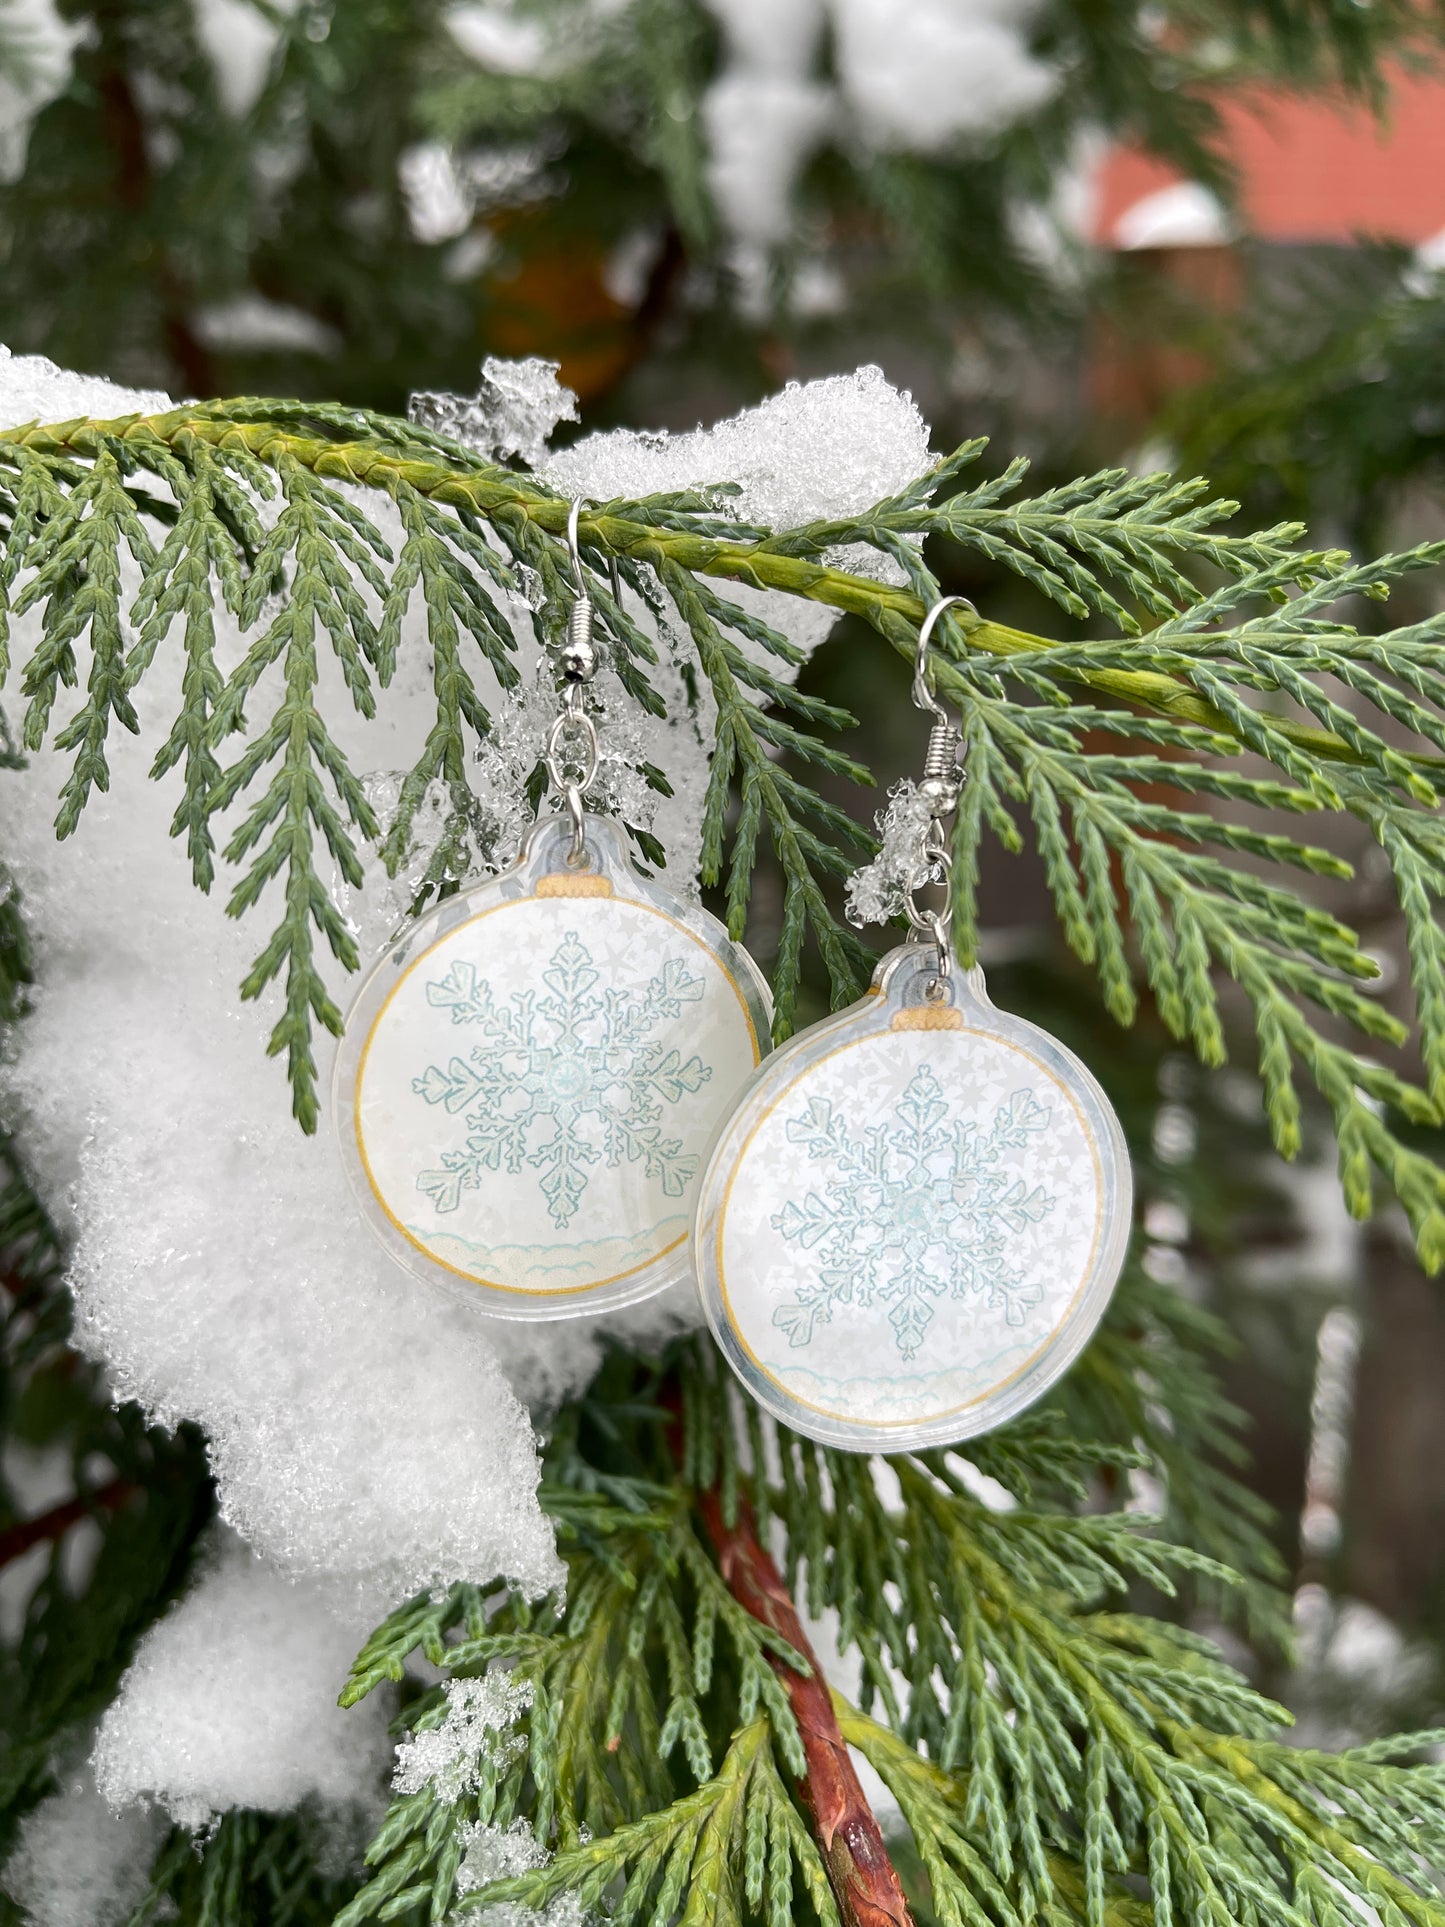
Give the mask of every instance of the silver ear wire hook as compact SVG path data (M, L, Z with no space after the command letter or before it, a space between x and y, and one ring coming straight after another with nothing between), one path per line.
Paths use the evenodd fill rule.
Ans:
M931 688L928 676L930 639L937 622L946 610L954 606L966 607L976 617L978 613L969 599L957 594L940 599L929 608L920 627L915 656L912 696L915 707L934 716L939 722L949 722L949 717Z
M571 503L567 523L566 536L578 597L585 598L587 593L580 554L578 534L579 519L585 498L577 497Z
M569 513L566 536L575 581L579 599L588 599L579 543L578 532L580 513L584 506L592 506L586 498L573 498ZM614 599L621 604L622 588L617 555L608 553L608 573Z

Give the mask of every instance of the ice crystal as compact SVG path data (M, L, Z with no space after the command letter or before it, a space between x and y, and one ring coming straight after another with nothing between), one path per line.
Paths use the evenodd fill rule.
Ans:
M406 1796L428 1788L436 1799L450 1805L480 1786L483 1776L505 1765L524 1743L511 1729L533 1702L532 1684L497 1671L479 1678L452 1679L445 1682L446 1710L441 1722L418 1732L398 1747L393 1778L394 1793Z
M549 1856L524 1818L519 1818L506 1830L481 1822L471 1823L463 1832L464 1850L456 1881L457 1892L468 1893L499 1879L508 1878L545 1866Z
M846 916L856 927L885 923L903 913L911 892L942 880L938 865L928 856L924 842L932 819L931 804L911 779L903 779L889 793L889 802L875 820L881 843L877 857L854 873L845 886Z
M445 978L427 984L428 1003L450 1010L453 1023L479 1026L481 1038L467 1061L455 1055L447 1066L432 1065L412 1085L418 1094L452 1114L468 1109L466 1149L444 1154L441 1169L422 1172L417 1184L442 1213L456 1209L464 1191L480 1187L488 1170L520 1176L525 1165L538 1170L551 1221L562 1228L572 1219L588 1183L587 1165L639 1162L669 1197L681 1197L697 1171L698 1156L683 1153L680 1139L663 1136L662 1109L697 1091L713 1074L697 1054L688 1059L651 1036L660 1022L680 1018L686 1005L701 1001L705 987L680 958L666 959L638 998L598 988L601 978L575 932L567 932L542 975L549 995L515 992L509 1005L499 1004L470 963L455 961Z
M540 467L549 438L560 422L578 420L576 395L558 381L560 364L536 356L515 361L490 356L482 363L478 391L470 397L424 391L411 395L408 412L411 420L479 450L496 461L517 456L530 468Z
M473 1822L462 1831L463 1853L456 1877L456 1889L459 1894L470 1894L495 1881L511 1878L546 1866L551 1856L537 1839L526 1819L518 1819L505 1829L483 1822ZM467 1918L482 1927L580 1927L587 1915L575 1894L563 1894L541 1911L506 1902L477 1911L468 1909Z
M773 1320L794 1348L805 1346L838 1305L888 1303L897 1346L904 1359L916 1357L941 1298L983 1293L1014 1327L1041 1295L1039 1287L1021 1283L1009 1275L1009 1238L1048 1215L1056 1200L996 1169L1000 1156L1048 1126L1052 1111L1025 1088L1012 1093L985 1131L971 1119L956 1119L934 1073L926 1065L916 1072L894 1107L892 1121L854 1133L829 1100L816 1099L786 1126L789 1140L806 1145L811 1159L830 1164L835 1175L800 1204L790 1200L770 1221L785 1239L819 1255L817 1278L799 1290L797 1302L776 1309Z
M495 707L492 727L468 774L478 871L501 869L513 861L535 817L528 799L528 783L541 762L559 701L552 664L538 655L530 674ZM629 698L615 674L605 668L588 688L588 711L598 730L598 767L586 799L589 812L613 817L635 830L652 830L663 800L644 772L648 764L677 769L688 735L688 712L679 677L675 703L669 703L670 720L653 719ZM680 838L676 832L666 838L669 851L677 849L682 859L673 887L688 892L691 822ZM680 768L674 794L692 789ZM704 754L695 739L689 750L705 770ZM685 806L669 812L676 821Z

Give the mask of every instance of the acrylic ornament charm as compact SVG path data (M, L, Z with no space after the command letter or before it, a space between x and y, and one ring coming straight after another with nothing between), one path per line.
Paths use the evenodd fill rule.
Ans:
M350 1014L336 1069L335 1098L347 1171L365 1216L392 1256L419 1277L451 1285L489 1312L513 1318L557 1318L630 1304L684 1278L689 1268L687 1237L700 1166L710 1139L765 1049L771 1012L766 985L751 960L711 915L634 872L624 834L607 819L585 819L585 855L575 863L575 827L562 817L538 823L513 869L434 908L373 968Z
M1076 1357L1102 1315L1122 1262L1130 1224L1131 1180L1124 1137L1104 1093L1082 1063L1048 1033L991 1005L978 969L940 981L933 947L914 942L884 958L869 996L778 1050L751 1080L715 1146L700 1190L694 1248L705 1311L722 1351L756 1400L799 1432L844 1449L888 1451L953 1443L997 1426L1038 1398Z

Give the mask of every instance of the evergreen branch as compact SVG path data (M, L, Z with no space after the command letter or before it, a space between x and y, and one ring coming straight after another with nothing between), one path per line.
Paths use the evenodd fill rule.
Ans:
M233 1808L210 1831L198 1834L179 1827L171 1829L154 1861L147 1890L123 1922L123 1927L155 1927L167 1920L181 1919L205 1927L248 1927L259 1919L284 1927L297 1920L333 1918L346 1891L347 1877L332 1858L316 1854L313 1829L304 1814L272 1814Z
M442 1667L447 1657L445 1635L460 1624L470 1638L479 1639L486 1633L487 1617L482 1594L474 1587L458 1585L439 1597L422 1593L393 1612L374 1632L354 1662L338 1703L344 1707L354 1705L386 1681L401 1682L406 1660L419 1651L432 1666Z
M963 711L971 765L956 840L956 935L966 957L976 941L973 874L984 829L1017 849L1026 809L1068 941L1098 972L1105 1002L1122 1023L1134 1016L1138 968L1170 1030L1215 1064L1225 1051L1217 975L1232 977L1250 1003L1273 1138L1286 1157L1300 1144L1298 1075L1329 1101L1350 1210L1367 1213L1377 1177L1402 1199L1427 1266L1445 1263L1445 1177L1390 1121L1433 1124L1445 1099L1445 945L1438 918L1445 853L1435 813L1445 735L1445 679L1435 665L1440 619L1367 638L1331 613L1343 595L1383 596L1400 576L1439 558L1438 543L1369 563L1297 547L1294 527L1236 535L1200 485L1111 472L1026 497L1021 465L965 489L972 444L901 492L857 515L771 533L726 521L726 488L607 505L579 518L579 539L612 665L633 701L658 714L653 642L604 579L612 562L658 626L679 617L716 710L713 766L703 808L702 879L724 885L730 930L741 937L764 836L782 869L783 901L774 977L777 1036L792 1028L805 941L817 941L837 1005L858 994L870 955L833 915L826 890L868 839L816 786L815 770L865 781L867 773L818 734L847 720L794 688L768 664L797 654L780 634L712 586L732 580L853 611L910 660L934 582L918 546L932 535L971 545L1080 612L1112 621L1115 636L1062 644L950 610L940 627L937 687ZM425 599L436 721L407 777L381 854L394 870L407 850L422 797L439 791L446 819L420 890L423 898L461 870L477 817L465 766L492 725L481 674L503 692L515 682L512 623L501 605L526 570L542 589L541 637L573 593L563 539L570 506L539 484L407 424L322 405L238 403L0 433L0 476L10 478L11 522L0 577L46 617L23 671L29 742L42 740L60 687L77 679L76 640L90 631L88 698L57 740L77 753L59 821L68 830L105 772L108 719L134 724L130 695L175 620L185 624L182 708L154 767L183 766L176 821L202 885L212 872L212 824L269 771L269 782L229 831L226 860L250 862L229 903L239 915L280 882L283 912L242 993L285 982L270 1049L286 1053L297 1115L309 1129L317 1115L311 1026L339 1027L317 936L347 970L358 962L322 860L354 888L362 876L356 837L380 837L364 791L320 713L320 629L358 710L369 718L395 667L403 612L418 587ZM1281 870L1346 874L1329 850L1216 809L1169 809L1148 791L1165 784L1235 806L1353 814L1387 853L1406 919L1428 1093L1376 1061L1374 1047L1405 1042L1405 1027L1357 988L1374 970L1353 932L1278 880ZM280 598L228 679L217 677L211 608L218 592L248 629ZM396 504L403 540L398 558L335 481L383 490ZM829 556L862 543L904 569L908 589L831 567ZM128 613L118 592L121 545L142 560L142 590ZM145 530L158 486L173 499L159 555ZM249 730L247 701L280 682L271 716ZM219 768L215 747L233 730L247 737L230 768ZM1225 580L1205 593L1187 572L1204 564ZM1016 677L1028 701L1008 700L999 672ZM1250 754L1267 772L1216 763ZM1330 692L1350 687L1362 714ZM126 657L124 622L140 630Z
M1445 1771L1410 1761L1433 1743L1419 1734L1333 1758L1285 1746L1275 1735L1285 1715L1242 1681L1198 1634L1117 1608L1126 1587L1233 1582L1215 1560L1159 1538L1137 1516L1073 1509L1097 1498L1096 1469L1139 1462L1132 1446L1089 1446L1033 1413L970 1445L971 1468L950 1452L897 1456L879 1473L868 1461L814 1446L733 1399L712 1347L688 1340L669 1371L614 1358L594 1392L560 1417L541 1493L548 1509L599 1500L598 1533L612 1551L574 1550L567 1603L538 1612L511 1598L463 1629L460 1597L402 1608L359 1661L358 1678L391 1676L412 1642L458 1682L498 1665L532 1694L514 1740L498 1734L470 1766L453 1756L447 1779L400 1794L370 1851L373 1879L342 1915L343 1927L416 1908L427 1921L494 1906L607 1908L625 1923L786 1921L798 1883L821 1920L903 1920L903 1899L845 1761L856 1745L894 1793L929 1881L932 1912L947 1927L1147 1927L1151 1924L1340 1927L1360 1905L1407 1927L1442 1927L1425 1871L1445 1843ZM865 1693L884 1704L887 1725L829 1694L789 1593L805 1572L808 1612L835 1616L837 1644L862 1651ZM1093 1373L1095 1414L1109 1410L1128 1357L1116 1341ZM446 1731L449 1699L433 1691L407 1713L415 1732ZM787 1581L766 1554L752 1506L784 1536ZM1117 1396L1113 1423L1130 1436L1146 1385ZM730 1663L711 1635L727 1604L738 1615ZM595 1421L607 1443L600 1460L583 1455L580 1440ZM773 1699L747 1683L751 1664L781 1688ZM979 1474L998 1482L996 1500L975 1496ZM772 1485L746 1466L778 1465ZM795 1806L782 1771L800 1772Z
M703 1551L675 1485L649 1514L611 1503L587 1506L589 1536L606 1544L573 1548L566 1611L511 1598L489 1612L471 1589L455 1588L443 1601L417 1600L390 1616L359 1657L343 1699L352 1704L384 1679L400 1677L408 1654L418 1650L457 1679L501 1664L531 1690L520 1751L499 1753L466 1792L444 1784L400 1795L368 1855L375 1872L341 1917L345 1927L425 1897L433 1921L493 1898L581 1890L628 1869L638 1882L630 1904L640 1911L657 1879L661 1884L650 1918L663 1921L690 1879L720 1884L717 1856L730 1865L736 1827L773 1841L772 1920L786 1916L790 1856L810 1892L828 1894L820 1862L779 1781L772 1753L800 1772L806 1757L778 1668L807 1664L785 1635L756 1620L732 1595ZM462 1843L469 1828L510 1826L524 1810L539 1841L557 1840L555 1860L511 1884L464 1886ZM550 1453L542 1501L558 1518L576 1520L579 1496L594 1480L577 1456L565 1416ZM724 1672L732 1689L735 1725L758 1731L741 1756L736 1735L719 1768L703 1705ZM444 1724L447 1703L434 1692L409 1716L419 1732Z
M287 457L317 474L389 491L403 480L427 498L476 514L492 524L521 519L556 539L564 535L571 504L546 494L512 471L481 464L448 442L445 461L437 460L439 438L407 441L408 424L394 423L395 435L372 443L319 438L285 430L285 404L239 402L148 418L133 417L103 424L85 422L0 431L0 448L62 458L91 456L106 438L173 443L182 436L202 438L220 448L274 467ZM730 540L600 512L581 517L578 537L591 548L656 569L666 560L687 571L799 596L865 618L882 630L891 616L916 631L927 607L914 593L780 551L776 544ZM1233 735L1226 718L1168 674L1124 668L1080 668L1073 679L1115 699ZM972 649L1004 659L1055 649L1051 640L964 614L951 617ZM1280 735L1329 760L1352 761L1351 746L1323 730L1286 723ZM793 533L820 547L867 540L880 523L876 516ZM890 517L894 532L918 536L933 532L930 506L915 490ZM946 478L947 463L934 475Z
M21 690L29 699L21 736L26 749L38 749L44 741L60 686L74 687L78 676L74 646L83 634L89 637L90 664L85 701L54 739L57 749L76 751L71 775L63 787L56 827L59 837L73 833L92 788L109 788L106 742L111 715L134 734L140 727L129 698L121 604L121 546L146 568L155 554L111 452L102 450L92 467L35 533L24 556L24 566L35 573L14 603L17 615L40 603L44 610L42 637L26 668Z
M407 851L418 808L434 780L446 784L455 821L466 817L469 791L466 779L467 731L479 743L490 731L491 718L461 653L461 630L465 627L504 690L517 686L519 678L509 654L516 644L480 581L489 579L506 592L515 592L515 582L486 543L477 539L458 516L447 516L399 478L392 490L406 535L386 597L378 646L378 671L383 686L390 681L395 666L404 612L419 582L425 597L437 714L420 755L405 777L383 848L383 858L394 873Z
M798 1878L824 1927L837 1921L815 1847L799 1823L771 1758L768 1723L758 1718L736 1732L718 1773L691 1795L600 1840L580 1841L564 1849L543 1869L486 1884L460 1897L459 1912L510 1904L537 1910L565 1894L581 1909L595 1908L614 1881L624 1877L625 1886L608 1917L622 1927L643 1921L655 1927L676 1919L682 1927L704 1927L741 1919L736 1869L743 1866L745 1899L756 1908L766 1900L767 1927L789 1927L793 1884Z
M1351 1212L1364 1217L1372 1207L1372 1170L1384 1178L1406 1207L1423 1261L1432 1271L1445 1262L1445 1177L1434 1162L1402 1141L1377 1112L1382 1101L1419 1125L1437 1121L1435 1100L1367 1056L1334 1041L1305 1014L1308 1003L1346 1021L1367 1039L1398 1046L1408 1035L1403 1024L1353 988L1348 979L1368 980L1375 967L1346 925L1259 877L1180 847L1181 840L1218 844L1326 875L1349 872L1326 851L1214 817L1166 809L1137 796L1127 759L1096 758L1081 747L1090 712L1037 713L984 695L974 686L969 692L969 747L995 800L994 826L1007 801L1028 802L1051 891L1070 944L1084 961L1098 966L1109 1006L1122 1023L1133 1019L1135 1000L1108 860L1117 860L1147 979L1170 1032L1191 1039L1205 1063L1223 1062L1224 1038L1211 966L1238 982L1253 1010L1267 1111L1276 1147L1288 1158L1300 1148L1299 1104L1291 1081L1296 1064L1309 1075L1330 1104L1340 1142L1340 1172ZM1408 912L1431 1076L1441 1061L1445 979L1433 908L1439 889L1437 822L1408 805L1362 788L1349 797L1391 856ZM960 814L958 857L971 866L983 823L980 803ZM970 899L960 901L959 940L966 956L975 937Z
M1250 1632L1276 1650L1286 1650L1292 1637L1288 1597L1280 1590L1287 1573L1274 1539L1272 1511L1239 1476L1248 1459L1241 1441L1244 1415L1223 1399L1208 1362L1209 1354L1229 1356L1239 1343L1225 1324L1173 1287L1158 1284L1129 1262L1102 1325L1079 1362L1055 1391L1039 1420L1062 1420L1045 1426L1031 1463L1019 1464L1014 1426L985 1440L971 1452L974 1461L1024 1501L1056 1490L1064 1440L1127 1439L1136 1443L1167 1494L1165 1530L1239 1576L1240 1583L1213 1584L1197 1576L1193 1582L1210 1610L1226 1619L1242 1610Z
M245 793L268 764L279 763L270 785L244 816L225 849L227 860L237 863L269 838L232 894L227 910L235 917L252 907L278 875L285 879L283 919L241 986L242 998L256 998L285 970L285 1008L268 1041L271 1055L286 1050L295 1113L304 1130L314 1130L317 1116L316 1069L311 1043L311 1018L338 1036L344 1021L315 962L314 930L320 931L345 969L360 966L355 944L339 908L316 872L315 837L318 830L344 881L359 889L364 873L345 821L373 840L380 830L363 790L314 706L319 674L317 624L327 631L354 703L365 716L375 712L368 665L377 662L380 640L342 561L351 563L375 589L384 586L367 551L384 549L381 536L332 490L316 486L301 467L288 461L280 467L286 505L257 557L242 612L253 616L288 558L295 558L291 596L220 689L210 730L218 737L243 727L244 702L273 663L282 666L282 696L269 723L219 779L207 807L222 812ZM328 799L323 773L344 807L345 820Z
M967 1781L932 1764L887 1728L849 1705L835 1692L833 1696L841 1734L875 1769L899 1805L929 1876L935 1910L946 1927L1012 1927L1026 1920L1009 1890L997 1880L985 1855L980 1852L962 1819L969 1807ZM1130 1895L1118 1878L1108 1878L1102 1853L1090 1853L1083 1868L1055 1851L1045 1854L1050 1886L1068 1919L1086 1921L1089 1927L1150 1927L1151 1909Z

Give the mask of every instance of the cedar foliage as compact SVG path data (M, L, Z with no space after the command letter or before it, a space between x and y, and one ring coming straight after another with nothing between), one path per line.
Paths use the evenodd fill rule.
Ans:
M916 1912L942 1923L1441 1923L1439 1735L1412 1735L1333 1758L1281 1746L1281 1715L1182 1625L1207 1606L1272 1644L1286 1616L1267 1514L1238 1480L1243 1448L1208 1361L1227 1337L1211 1318L1132 1268L1090 1350L1043 1408L957 1455L863 1462L813 1448L745 1408L696 1344L658 1360L619 1357L551 1429L543 1494L572 1571L568 1598L539 1607L476 1588L400 1607L361 1655L348 1694L401 1687L400 1731L440 1722L444 1696L406 1673L416 1652L457 1680L503 1659L535 1686L520 1744L457 1803L398 1799L360 1877L338 1873L309 1818L233 1812L207 1840L171 1834L134 1922L437 1921L494 1902L533 1907L568 1889L641 1923L835 1918L791 1782L799 1757L764 1635L730 1602L695 1522L702 1489L772 1525L800 1600L837 1621L862 1685L839 1718L899 1803ZM1030 495L1020 466L988 479L973 443L903 497L850 524L780 532L740 526L725 494L605 505L582 525L609 663L638 704L655 703L637 600L667 613L717 706L705 869L742 931L759 858L781 870L785 907L774 976L782 1035L814 956L842 1001L864 983L870 957L835 916L835 885L869 837L816 783L853 774L845 715L782 681L789 645L730 601L729 581L764 583L853 612L902 702L912 636L937 586L917 537L1024 580L1060 611L1056 637L967 616L944 624L940 690L966 717L970 776L958 824L958 943L972 955L982 842L1040 850L1066 937L1150 1062L1172 1034L1213 1065L1252 1028L1272 1135L1288 1156L1321 1093L1353 1210L1394 1191L1432 1268L1445 1256L1431 1132L1445 1096L1445 1019L1437 913L1442 715L1438 620L1384 627L1389 585L1439 558L1438 544L1363 568L1282 528L1248 535L1197 485L1110 473ZM649 0L624 10L560 80L458 73L437 0L350 0L289 10L257 102L228 124L186 0L91 4L72 86L37 119L23 177L0 188L0 338L77 365L197 394L269 388L400 408L413 386L467 386L485 349L572 353L571 337L508 342L510 275L654 228L662 238L642 302L603 350L612 379L641 357L758 370L706 189L699 109L719 56L711 15L693 0ZM57 827L74 832L150 663L180 651L184 700L152 754L198 882L266 926L245 992L284 985L276 1037L302 1124L314 1122L313 1027L337 1025L323 956L355 965L333 892L372 840L398 865L423 796L440 783L451 810L422 899L465 868L473 834L465 768L488 723L484 689L514 676L504 602L523 568L565 597L564 506L525 476L371 410L242 400L141 422L56 424L0 437L6 606L45 608L39 647L11 666L27 743L62 739L72 760ZM933 301L1031 322L1056 315L1055 296L1019 247L1009 210L1042 198L1080 125L1133 133L1198 177L1218 179L1199 80L1266 70L1376 93L1380 54L1434 24L1430 9L1303 0L1152 9L1058 0L1035 15L1035 48L1068 70L1061 96L987 155L906 157L825 150L801 184L802 213L871 242L849 271L853 317L906 312L945 349ZM57 1545L0 1668L0 1854L177 1586L210 1507L201 1440L149 1432L68 1352L62 1250L17 1142L0 1142L0 1413L8 1437L65 1442L103 1549L87 1583L73 1589ZM1292 463L1360 444L1358 368L1388 359L1400 443L1413 460L1437 307L1408 302L1302 365L1294 387L1241 379L1196 446L1307 496ZM313 701L329 655L359 710L385 703L407 602L425 601L437 715L393 822L379 825ZM488 207L505 239L493 263L467 269L409 231L397 166L409 143L437 133L462 149L513 147L519 187ZM1408 921L1418 1020L1412 1037L1369 996L1371 964L1347 923L1319 909L1307 879L1342 874L1329 830L1347 815L1383 850ZM260 292L320 322L332 346L265 350L202 341L194 308ZM505 1887L457 1892L467 1826L526 1817L555 1857ZM29 970L19 906L0 881L0 1022L21 1021ZM906 565L900 590L829 567L833 547L863 540ZM335 480L367 483L394 503L403 537L394 550ZM1157 1526L1121 1507L1133 1466L1161 1477L1168 1513ZM243 663L223 675L214 649L217 605L252 625ZM0 1L0 70L24 62ZM0 1534L26 1524L0 1490ZM779 307L771 333L808 334Z
M533 1689L517 1742L479 1759L469 1791L399 1796L341 1917L440 1921L491 1903L543 1908L565 1894L629 1923L838 1917L790 1783L802 1756L774 1661L796 1662L730 1595L697 1525L700 1493L780 1534L788 1580L860 1661L859 1703L838 1702L844 1732L897 1798L923 1874L921 1905L949 1927L1055 1922L1353 1923L1362 1904L1383 1921L1439 1927L1440 1772L1429 1733L1328 1757L1283 1744L1284 1712L1249 1687L1165 1602L1237 1595L1237 1613L1267 1621L1275 1569L1260 1518L1227 1469L1233 1428L1198 1364L1210 1322L1134 1275L1096 1342L1051 1402L969 1449L866 1461L811 1446L745 1405L707 1348L691 1341L657 1363L622 1356L552 1428L543 1493L571 1567L567 1598L537 1605L470 1586L400 1608L359 1657L350 1698L403 1678L413 1652L459 1679L504 1662ZM981 838L1038 842L1066 936L1122 1024L1147 986L1164 1029L1214 1065L1225 1053L1224 979L1252 1016L1270 1131L1286 1157L1299 1145L1297 1077L1313 1082L1332 1114L1351 1209L1394 1192L1432 1269L1445 1260L1442 1172L1421 1144L1445 1085L1445 989L1436 912L1445 684L1436 666L1441 618L1364 634L1345 611L1441 556L1438 543L1369 564L1302 546L1295 526L1240 533L1200 484L1109 472L1030 496L1022 463L975 484L976 442L865 515L783 531L731 518L726 488L589 507L579 534L605 656L633 701L653 707L651 609L716 700L703 867L740 935L764 837L785 878L775 975L779 1034L791 1024L805 938L814 939L840 1003L861 990L867 953L834 916L827 889L869 837L814 787L818 772L864 774L837 744L850 719L779 679L793 646L727 595L730 581L774 588L854 613L905 681L923 611L939 592L922 543L939 535L1022 577L1094 635L1062 642L958 610L940 626L939 692L961 709L969 751L956 873L975 877ZM0 433L7 607L42 610L9 668L25 700L21 746L67 752L56 829L72 834L107 776L112 730L137 728L131 694L168 649L183 662L180 710L152 749L200 888L237 870L227 909L271 925L240 994L285 993L271 1048L286 1059L299 1121L315 1124L313 1025L338 1025L318 949L357 966L333 893L371 842L400 863L422 795L442 785L450 863L470 838L465 762L488 728L487 691L515 680L505 602L525 567L542 581L541 641L570 598L563 502L537 480L400 420L337 407L241 401ZM1365 822L1391 861L1409 926L1418 1018L1414 1039L1362 991L1376 969L1345 922L1317 907L1295 876L1347 873L1329 849L1264 826L1259 813ZM385 705L411 598L424 605L436 717L391 825L378 822L321 709L325 657L363 716ZM314 1916L336 1899L287 1822L235 1815L194 1862L174 1843L159 1859L146 1920L201 1880L217 1920L267 1918L279 1879L292 1912ZM471 1828L522 1819L548 1851L544 1865L460 1886ZM1120 1475L1143 1463L1165 1471L1172 1508L1164 1531L1118 1505ZM829 554L859 542L903 565L906 587L836 569ZM391 498L403 533L395 547L341 481ZM215 611L225 605L247 644L228 675L215 660ZM960 951L975 954L975 904L966 886L955 903ZM446 1718L435 1687L405 1707L413 1730ZM1423 1083L1380 1052L1416 1045Z

